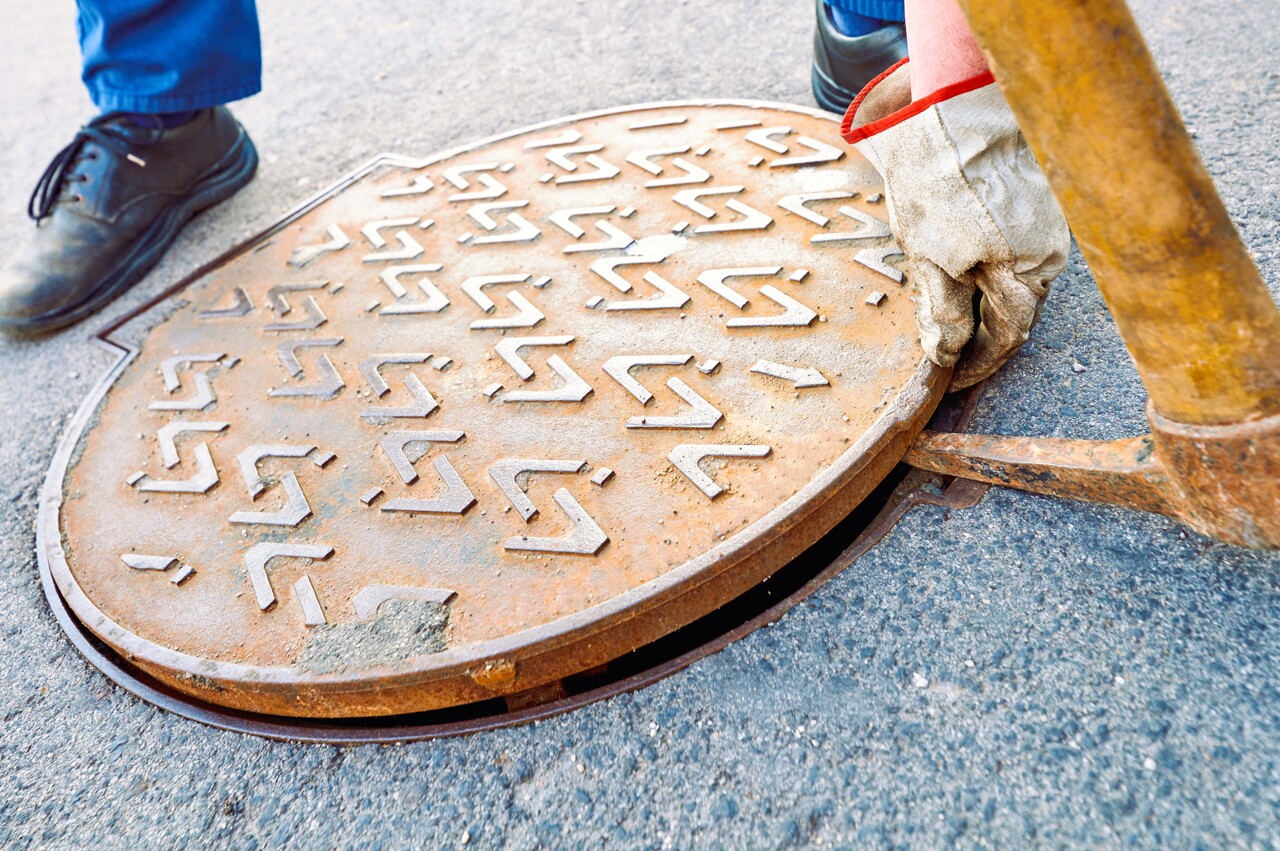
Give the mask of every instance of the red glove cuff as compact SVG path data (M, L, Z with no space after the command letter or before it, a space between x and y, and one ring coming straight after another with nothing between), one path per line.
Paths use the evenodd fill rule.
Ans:
M906 120L939 103L990 84L995 81L994 75L988 71L943 87L923 98L911 102L906 106L884 117L855 128L853 124L854 117L868 94L893 73L910 61L908 57L891 66L866 85L847 109L841 125L841 134L846 142L853 144L877 134Z

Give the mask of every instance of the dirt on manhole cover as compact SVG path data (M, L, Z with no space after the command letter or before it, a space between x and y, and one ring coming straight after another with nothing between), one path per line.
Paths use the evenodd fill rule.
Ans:
M935 406L947 375L924 361L873 168L839 142L833 117L795 107L739 102L705 102L632 108L566 119L423 160L384 156L109 335L127 351L78 415L51 471L41 515L41 553L71 611L98 637L149 674L199 699L236 709L308 717L395 714L440 708L524 691L607 662L697 619L758 583L830 529L889 471Z

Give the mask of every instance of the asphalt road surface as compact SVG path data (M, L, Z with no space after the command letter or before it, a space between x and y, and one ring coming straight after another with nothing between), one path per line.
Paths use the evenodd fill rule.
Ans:
M0 633L0 846L25 848L332 847L761 847L1045 846L1272 847L1280 844L1280 558L1225 548L1156 517L994 490L972 510L915 509L886 541L782 620L662 683L536 725L427 744L346 748L281 744L210 730L139 703L88 666L62 637L39 591L33 548L37 492L62 425L107 363L79 328L38 343L0 342ZM113 316L151 296L378 151L422 154L557 116L627 103L690 97L749 97L807 104L812 9L807 2L574 2L292 3L264 0L262 7L267 91L236 109L264 155L259 177L244 193L194 222L159 268L108 314ZM1275 4L1214 1L1179 5L1141 0L1135 10L1230 210L1274 291L1280 286L1280 69ZM973 428L1006 433L1116 438L1142 430L1144 393L1091 279L1077 256L1059 283L1029 344L991 384ZM10 245L28 229L23 201L45 163L91 112L79 82L72 2L2 2L0 245Z

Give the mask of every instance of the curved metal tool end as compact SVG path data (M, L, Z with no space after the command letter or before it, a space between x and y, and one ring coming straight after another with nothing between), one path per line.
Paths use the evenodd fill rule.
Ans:
M1168 483L1162 466L1156 458L1150 435L1113 441L1098 441L923 432L903 458L907 464L927 471L1059 497L1120 506L1175 516L1175 511L1163 493Z
M1149 407L1151 434L1119 440L1096 441L923 432L904 457L905 462L919 469L1063 498L1118 506L1162 514L1179 520L1200 533L1234 545L1260 549L1280 549L1280 416L1225 426L1190 425L1165 419Z

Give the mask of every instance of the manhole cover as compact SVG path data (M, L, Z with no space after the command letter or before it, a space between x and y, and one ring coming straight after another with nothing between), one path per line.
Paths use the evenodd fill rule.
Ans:
M126 352L76 418L51 471L40 518L41 556L75 617L137 668L194 698L235 709L305 717L371 716L423 711L527 691L612 660L710 612L763 580L826 532L885 476L933 409L947 378L921 356L908 291L896 269L876 173L837 139L833 117L794 107L741 102L702 102L622 109L555 122L419 161L385 155L109 335Z

